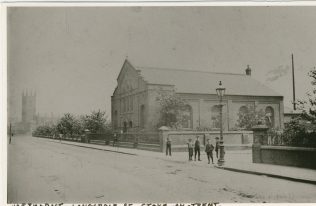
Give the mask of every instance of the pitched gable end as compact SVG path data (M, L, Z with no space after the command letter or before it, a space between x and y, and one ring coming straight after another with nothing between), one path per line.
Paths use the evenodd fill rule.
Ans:
M135 70L136 72L136 70L132 64L130 63L128 59L125 59L124 63L123 64L121 69L117 78L117 82L118 81L125 75L123 75L125 70L129 68L131 68Z

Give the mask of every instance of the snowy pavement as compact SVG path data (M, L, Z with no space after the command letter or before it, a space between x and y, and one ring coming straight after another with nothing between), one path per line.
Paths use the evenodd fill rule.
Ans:
M16 136L8 147L8 202L12 203L31 202L61 202L65 203L84 202L316 202L316 185L295 182L262 176L234 172L218 169L212 165L208 165L204 156L202 162L187 162L186 158L175 153L171 158L158 153L144 151L142 155L131 155L79 147L53 142L46 139L35 138L27 136Z

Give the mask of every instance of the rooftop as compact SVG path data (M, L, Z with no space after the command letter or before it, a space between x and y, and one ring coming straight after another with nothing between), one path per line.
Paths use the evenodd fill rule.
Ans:
M222 81L223 85L226 89L226 95L238 95L261 96L282 96L253 78L250 76L245 74L227 73L200 71L177 69L156 68L150 67L135 67L135 69L139 70L141 75L148 83L152 84L175 85L176 93L187 93L210 94L216 94L216 90L215 90L218 86L219 81Z

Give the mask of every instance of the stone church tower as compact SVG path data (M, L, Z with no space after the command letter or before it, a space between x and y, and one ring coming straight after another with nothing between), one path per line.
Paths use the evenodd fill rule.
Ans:
M33 93L29 94L26 92L24 93L23 91L22 96L22 121L24 124L27 123L29 124L35 121L36 115L36 93Z

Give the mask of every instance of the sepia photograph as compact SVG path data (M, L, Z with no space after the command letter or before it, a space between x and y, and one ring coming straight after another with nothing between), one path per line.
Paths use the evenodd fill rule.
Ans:
M182 203L205 202L236 203L316 203L316 6L194 6L147 6L139 4L131 6L7 6L7 125L7 166L7 204L30 203Z

